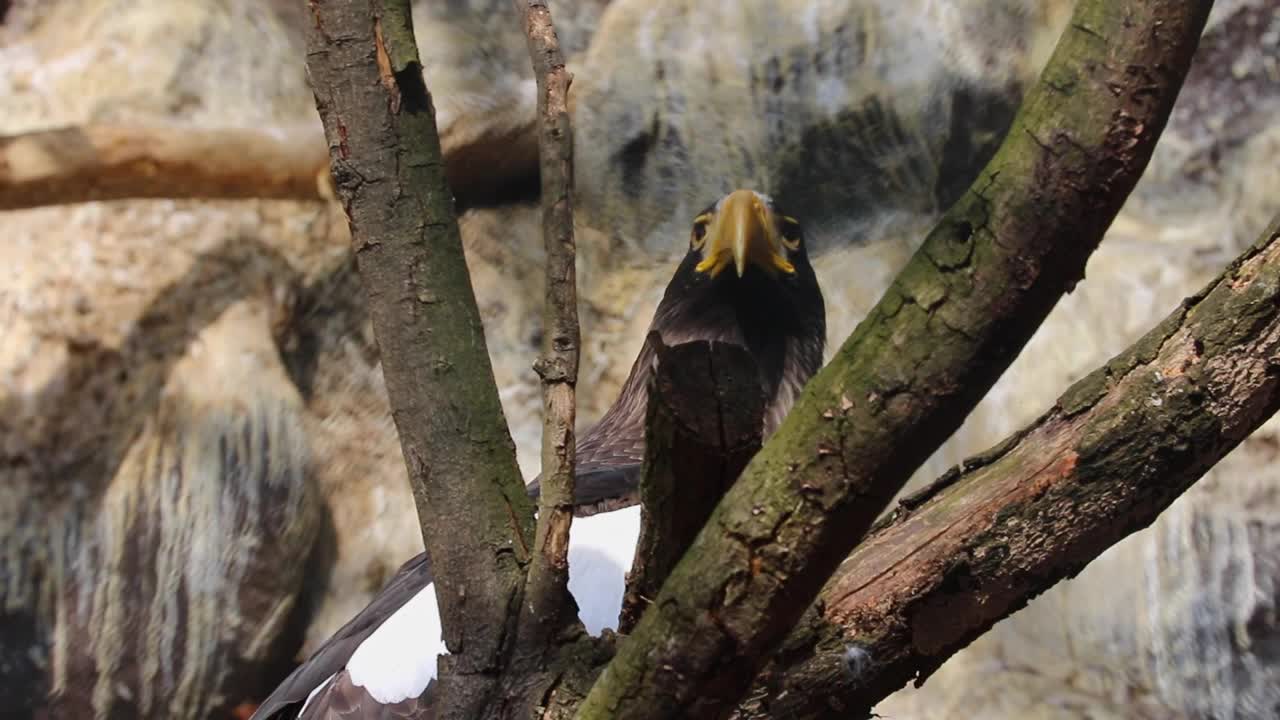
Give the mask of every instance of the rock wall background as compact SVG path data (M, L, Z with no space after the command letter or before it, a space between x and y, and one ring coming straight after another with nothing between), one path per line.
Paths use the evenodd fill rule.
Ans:
M38 662L63 670L67 712L127 708L137 715L203 717L249 698L230 668L274 661L272 642L304 641L304 654L344 622L421 543L340 210L317 203L133 201L71 205L0 214L0 601L0 640L34 617L53 639ZM613 400L697 209L734 186L770 191L809 226L828 306L829 344L838 346L990 151L1051 48L1073 4L1065 1L753 0L735 4L686 0L561 0L552 6L574 74L583 339L580 414L589 423ZM1280 482L1274 462L1280 441L1274 421L1261 430L1155 523L999 626L915 690L903 690L877 709L890 718L1274 717L1280 710ZM1194 70L1149 171L1088 268L1088 278L1060 305L993 392L914 480L922 483L1033 418L1075 379L1127 345L1251 241L1276 211L1280 179L1280 1L1219 0ZM292 129L317 122L302 62L305 7L287 0L16 0L0 25L0 134L89 121ZM418 2L414 21L443 135L485 144L525 142L533 98L524 45L506 0ZM517 196L466 211L460 220L499 386L526 477L537 473L538 389L530 366L538 345L542 256L536 207ZM197 557L202 535L241 537L227 557L243 567L176 594L214 612L188 619L206 649L178 672L198 679L192 694L146 668L125 676L124 691L101 680L121 662L111 642L139 589L115 583L129 568L97 562L120 534L152 532L180 557ZM149 514L118 498L149 495L182 474L137 459L151 453L243 470L207 480L228 494L276 486L297 511L214 527L219 498ZM200 439L234 434L256 426L270 442L230 454ZM140 603L148 609L128 630L154 638L170 612L162 603ZM513 154L492 172L517 179L527 171ZM139 658L173 655L157 641L137 647ZM315 572L304 576L299 559L311 550ZM88 646L55 640L74 630Z

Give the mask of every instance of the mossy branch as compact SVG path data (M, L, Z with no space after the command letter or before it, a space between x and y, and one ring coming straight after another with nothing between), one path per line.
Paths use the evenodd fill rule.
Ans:
M799 619L829 577L916 468L957 428L1015 357L1060 297L1082 277L1085 263L1146 166L1184 78L1212 3L1207 0L1082 0L1035 87L1028 93L1005 141L967 193L947 213L897 279L824 370L811 381L793 411L726 496L580 708L579 718L716 717L733 708L773 649Z
M900 508L851 554L823 593L822 614L795 631L786 645L809 650L780 656L797 659L771 668L742 717L824 717L834 707L850 718L867 717L874 704L913 679L919 685L946 660L992 626L1064 578L1071 577L1116 542L1153 522L1160 512L1280 408L1280 216L1258 242L1201 293L1189 299L1129 349L1076 384L1043 416L989 451L961 465Z
M355 3L316 0L310 3L307 68L328 142L336 191L346 210L393 413L417 503L426 549L431 561L449 655L440 658L439 704L447 717L473 717L489 700L512 639L533 535L533 508L524 488L499 399L444 170L431 97L424 82L413 33L409 0L377 0Z

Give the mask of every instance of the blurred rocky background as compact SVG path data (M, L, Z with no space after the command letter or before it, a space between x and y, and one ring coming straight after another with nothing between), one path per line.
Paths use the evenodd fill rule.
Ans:
M0 705L22 713L53 689L60 717L230 717L365 604L393 570L422 546L340 209L322 200L148 200L79 203L0 212ZM772 195L807 225L828 308L829 344L838 347L922 238L932 219L960 194L995 146L1071 12L1067 0L742 0L555 0L552 10L574 77L583 359L580 419L593 422L620 386L697 210L732 187L755 187ZM887 718L1270 718L1280 716L1280 426L1269 423L1149 527L1001 624L916 689L903 690L877 708ZM1219 0L1177 108L1147 174L1088 266L1088 278L1063 302L964 427L917 475L919 484L1034 418L1072 381L1124 348L1254 239L1280 205L1280 0ZM303 61L306 8L300 0L9 0L0 4L0 135L85 125L259 131L325 159ZM527 478L537 473L539 387L530 366L539 345L541 286L531 71L509 0L418 2L415 25L460 206L463 234L503 403Z

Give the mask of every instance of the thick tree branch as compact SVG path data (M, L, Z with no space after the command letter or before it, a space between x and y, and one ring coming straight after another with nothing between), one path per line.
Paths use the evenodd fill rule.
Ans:
M547 4L536 0L515 0L516 10L521 13L538 90L539 145L542 185L542 229L546 253L546 267L542 357L534 364L543 384L542 474L537 525L524 605L526 617L521 620L521 651L534 650L525 644L541 645L573 617L562 611L569 606L567 550L574 505L575 427L575 391L579 362L580 340L576 293L575 246L572 194L573 140L567 105L567 93L572 77L566 70Z
M319 123L269 129L91 125L62 127L0 137L0 211L73 203L129 199L244 199L329 200L333 195L328 152ZM530 117L528 125L518 122L496 126L484 132L444 132L440 138L448 181L460 208L485 203L507 192L508 186L536 179L537 151Z
M919 685L951 655L1061 579L1071 577L1113 544L1154 521L1162 510L1280 408L1280 216L1259 241L1201 293L1187 301L1137 343L1067 391L1045 415L988 452L970 460L906 502L846 560L823 594L823 617L795 632L787 645L802 652L783 653L756 695L768 699L744 712L744 717L823 717L835 708L845 717L865 717L875 703L914 678Z
M306 125L269 131L250 129L215 129L84 125L0 137L0 211L66 203L131 198L218 198L231 199L250 198L316 200L329 191L328 158L319 126Z
M1207 0L1082 0L1040 79L1028 95L1003 144L967 194L949 210L876 307L848 339L831 364L814 378L786 421L733 486L580 708L581 718L715 717L731 709L758 669L910 474L953 432L1017 354L1059 298L1081 278L1086 261L1144 169L1184 77L1211 5Z
M328 140L336 189L349 217L355 254L366 292L390 401L414 491L450 654L440 659L439 702L445 717L474 717L489 700L507 654L524 585L524 570L533 536L532 505L525 492L499 400L443 168L430 95L423 81L407 0L374 0L368 3L311 0L307 67Z
M757 367L750 354L740 346L698 341L665 348L658 333L651 333L647 341L657 348L657 365L648 393L645 460L640 486L642 525L619 624L619 632L629 633L721 498L760 447L765 401L759 384Z

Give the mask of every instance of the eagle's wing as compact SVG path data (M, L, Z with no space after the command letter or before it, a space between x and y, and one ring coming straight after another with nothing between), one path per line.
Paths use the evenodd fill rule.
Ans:
M645 383L632 383L629 376L623 392L605 415L579 438L576 447L574 503L576 515L583 516L619 509L639 502L639 479L645 452L644 421L648 390ZM659 333L650 332L632 369L632 375L651 373L656 363L657 354L665 347ZM541 473L527 487L530 496L536 499L540 491Z
M296 668L256 710L251 720L265 720L276 717L294 717L313 690L343 669L356 649L389 617L433 581L425 553L421 553L402 564L392 578L367 606L342 627L309 658Z
M580 516L609 511L638 502L639 483L644 451L643 427L639 432L588 432L578 445L574 493L575 513ZM535 485L531 485L531 491L536 495Z
M288 717L365 720L375 718L428 718L438 655L448 652L443 642L434 586L429 583L405 601L400 594L407 590L412 573L406 573L386 589L314 657L307 661L259 709L253 718ZM636 506L576 521L569 540L569 587L587 631L594 635L615 627L640 528L640 508ZM360 632L347 632L351 626L359 626Z
M434 680L419 697L410 697L395 703L380 703L366 689L352 682L349 671L343 669L325 684L306 705L298 720L415 720L434 717L432 710Z
M600 510L607 510L638 502L639 477L644 453L644 444L642 431L637 437L630 437L633 433L588 432L578 443L575 473L574 501L578 515L587 515ZM540 492L540 473L527 487L530 496L536 500Z
M312 705L323 700L327 703L325 713L340 713L314 717L381 717L374 715L341 715L342 708L356 708L360 706L357 695L366 691L352 683L343 670L358 647L391 616L433 581L426 555L422 553L404 563L374 599L287 677L257 709L250 720L267 720L275 718L311 717ZM579 515L586 516L618 509L635 503L644 442L597 443L589 434L583 443L586 449L576 482L575 495ZM530 494L536 497L538 486L536 479L529 487ZM300 717L296 713L306 703L308 712ZM306 700L317 688L321 688L310 704ZM353 690L344 690L336 686L340 680ZM372 708L373 704L364 701L363 707ZM397 703L386 707L399 707L405 703Z
M308 718L319 701L325 703L324 717L399 717L394 715L343 715L339 712L360 712L354 708L373 708L376 704L360 698L367 691L351 680L345 670L355 651L386 621L432 582L425 554L421 554L405 563L374 600L292 673L258 708L251 720L293 717L305 703ZM645 397L643 393L619 398L614 407L578 440L575 477L575 514L582 517L623 509L637 504L640 472L644 454L644 426L636 418L643 418ZM632 371L651 370L658 351L663 347L660 335L650 332ZM579 526L571 537L571 552L607 541L586 537L586 526ZM614 599L607 599L597 622L601 625L616 623L617 610ZM624 563L629 569L635 541L633 536L622 553L604 564ZM540 475L526 486L530 497L537 498L540 489ZM591 575L591 570L574 572L579 578ZM585 559L580 564L594 564L595 559ZM635 531L638 535L638 512Z
M644 449L642 441L631 443L619 443L598 448L586 447L587 452L593 451L577 462L574 492L575 515L582 517L623 508L639 502L639 483ZM540 475L527 486L530 496L536 500L540 493Z

